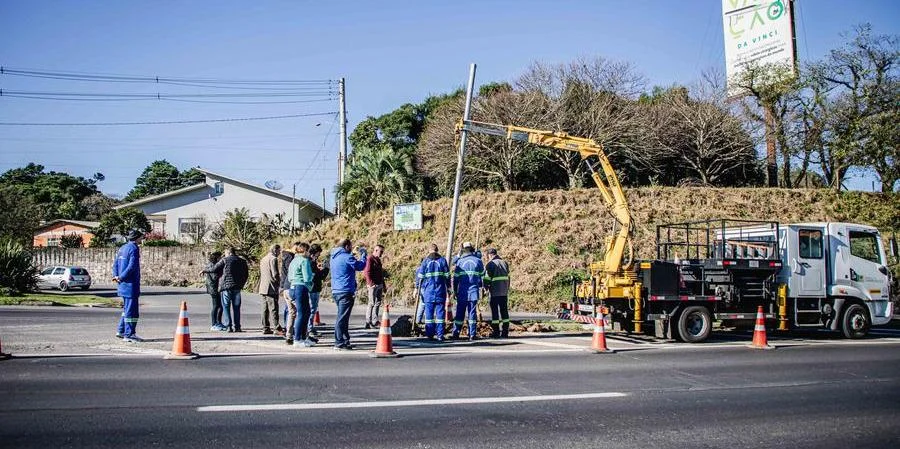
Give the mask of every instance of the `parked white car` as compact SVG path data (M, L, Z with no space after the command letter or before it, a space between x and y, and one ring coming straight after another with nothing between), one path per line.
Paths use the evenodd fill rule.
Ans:
M54 266L44 269L38 276L40 286L46 288L57 288L61 291L65 291L77 287L87 291L90 288L92 281L91 277L86 269L82 267L68 266Z

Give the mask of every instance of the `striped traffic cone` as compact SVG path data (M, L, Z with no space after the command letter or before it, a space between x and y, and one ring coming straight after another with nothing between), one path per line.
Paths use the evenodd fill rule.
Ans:
M11 354L3 353L2 348L2 343L0 343L0 360L5 360L11 358L12 356Z
M371 355L372 357L379 358L395 358L401 356L393 350L392 341L392 334L389 313L389 305L386 305L383 313L377 342L375 351Z
M615 352L607 347L605 332L605 321L602 315L594 320L595 325L593 334L591 350L594 354L605 353L611 353Z
M762 349L764 350L775 349L775 347L768 344L767 339L763 306L759 305L754 330L752 343L748 347L755 349Z
M165 359L197 359L199 355L192 352L187 307L187 302L183 301L181 305L179 318L175 333L172 352L165 356Z

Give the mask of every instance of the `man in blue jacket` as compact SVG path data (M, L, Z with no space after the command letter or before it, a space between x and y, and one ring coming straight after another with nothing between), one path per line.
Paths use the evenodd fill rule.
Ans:
M437 245L432 245L430 254L423 260L416 272L417 278L417 285L421 291L424 310L425 333L428 340L436 337L439 342L444 342L445 303L450 285L450 270L446 259L439 254Z
M349 350L353 348L350 343L349 324L350 316L355 300L355 295L357 287L356 272L365 270L367 254L364 244L360 244L358 249L359 253L359 260L351 252L353 243L348 239L341 240L337 247L331 250L330 258L332 295L337 307L337 320L335 324L335 337L334 350Z
M457 305L452 333L453 339L458 339L464 322L464 317L468 316L468 333L470 341L475 340L477 329L477 303L483 283L484 267L482 260L475 253L474 246L469 242L464 242L462 252L453 269L453 286L456 296Z
M123 300L123 311L119 322L116 336L122 338L124 342L140 342L144 340L136 335L136 330L139 314L140 278L140 250L138 246L144 234L137 230L130 230L126 237L127 243L118 249L112 269L113 281L118 284L117 293Z

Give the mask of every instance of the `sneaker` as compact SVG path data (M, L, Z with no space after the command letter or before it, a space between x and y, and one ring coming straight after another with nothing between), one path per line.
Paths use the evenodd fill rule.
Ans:
M262 331L263 336L264 335L269 335L273 334L273 331L270 329L266 329Z
M124 338L124 335L122 334L117 333L116 335L115 333L115 337L119 339L120 339Z
M308 340L304 340L302 341L298 341L293 343L292 347L299 347L308 348L314 346L314 343Z
M237 327L236 327L233 332L237 333L241 333L244 331L241 328Z
M123 336L123 342L131 343L138 342L142 342L145 340L140 337L136 335L132 335L130 336Z
M308 333L312 336L315 337L319 337L320 335L320 333L318 331L312 330Z
M275 335L281 337L285 336L285 334L284 330L276 330L274 334Z
M364 328L367 330L370 329L372 329L372 325L370 323L366 323Z
M291 339L286 339L285 342L287 345L291 345L293 344L293 340Z
M470 341L470 342L478 340L478 337L474 335L472 335L468 337L468 341Z
M308 336L307 339L308 340L313 342L314 343L318 343L319 341L319 339L312 336Z
M315 345L318 341L318 340L310 338L309 338L303 342L308 344L310 347Z
M342 345L334 346L333 349L337 351L348 351L353 349L353 346L349 344L346 344Z

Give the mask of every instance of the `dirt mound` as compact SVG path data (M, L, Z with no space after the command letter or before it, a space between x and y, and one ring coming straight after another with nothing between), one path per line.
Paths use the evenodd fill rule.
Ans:
M558 303L571 295L572 275L583 275L591 261L599 259L603 253L603 239L614 225L596 189L496 193L475 192L464 195L460 201L456 239L460 242L470 239L482 248L495 247L510 265L512 287L510 309L547 312L554 310ZM836 193L830 190L743 188L686 188L648 187L626 190L635 225L635 249L637 258L656 258L656 226L665 223L721 218L774 220L785 223L811 221L851 221L879 226L887 237L900 230L900 194L880 194L856 192ZM383 262L390 276L389 302L410 307L415 305L414 272L432 243L445 248L451 207L450 198L423 203L423 229L415 231L394 232L392 210L373 212L356 219L337 218L324 222L301 234L298 239L318 243L329 249L339 239L346 238L372 245L379 243L387 247Z

